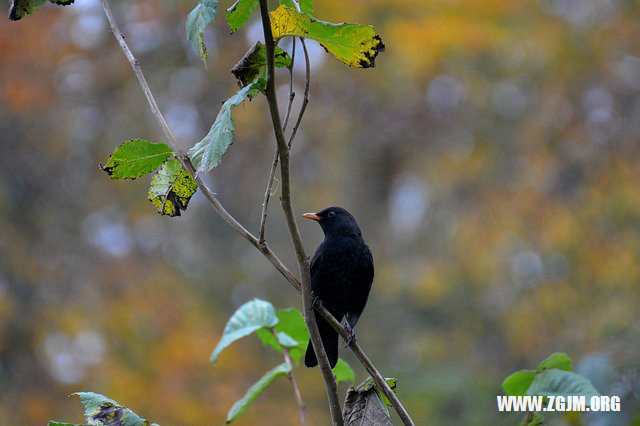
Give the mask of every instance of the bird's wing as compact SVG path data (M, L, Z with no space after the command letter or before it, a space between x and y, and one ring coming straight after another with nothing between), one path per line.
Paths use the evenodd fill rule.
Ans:
M370 289L374 278L374 266L373 257L371 252L369 248L367 246L368 261L367 272L367 276L369 284Z
M316 251L310 262L310 273L312 278L320 263L321 253L322 244L321 244Z

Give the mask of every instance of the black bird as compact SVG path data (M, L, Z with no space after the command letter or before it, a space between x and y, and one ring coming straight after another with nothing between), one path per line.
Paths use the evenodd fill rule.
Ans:
M354 328L366 304L374 276L374 270L372 254L362 238L361 231L353 216L341 207L329 207L317 213L305 213L304 217L318 221L324 233L324 240L317 249L310 263L311 285L315 303L320 303L333 314L338 321L346 320L345 326L350 333L349 341L355 338ZM338 333L316 311L315 316L325 350L332 368L337 364L338 354ZM318 363L310 340L306 350L305 363L306 367L315 367Z

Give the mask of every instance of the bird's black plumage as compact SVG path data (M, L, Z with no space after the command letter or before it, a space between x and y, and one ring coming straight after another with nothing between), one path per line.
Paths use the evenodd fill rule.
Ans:
M310 263L311 285L313 294L334 316L338 320L346 319L346 327L351 330L354 337L353 330L365 306L371 287L374 275L373 259L369 248L363 240L360 229L352 215L341 207L329 207L317 213L308 213L303 216L318 221L324 233L324 240L317 249ZM338 333L316 312L316 319L324 347L332 369L338 360ZM315 367L318 363L310 340L306 350L305 363L306 367Z

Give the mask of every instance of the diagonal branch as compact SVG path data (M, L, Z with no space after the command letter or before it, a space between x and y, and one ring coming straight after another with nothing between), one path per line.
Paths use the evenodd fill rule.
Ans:
M291 202L290 181L289 149L281 125L274 81L274 54L275 44L272 33L267 0L259 0L266 50L266 94L279 153L280 161L281 191L281 202L298 263L301 279L303 310L305 320L325 384L333 423L338 426L344 424L341 411L336 380L331 370L315 319L312 300L309 263L296 221Z
M110 29L131 65L140 84L154 116L158 122L169 141L169 144L178 157L183 157L184 153L178 145L174 134L160 111L158 106L142 71L139 63L128 46L120 30L115 21L107 0L99 0L107 17Z
M274 267L297 291L301 292L301 283L297 276L283 263L265 242L262 243L231 215L222 205L215 195L195 173L193 167L178 145L174 135L159 109L151 91L141 70L139 63L133 55L116 23L109 6L107 0L100 0L108 20L110 29L131 65L148 102L153 114L166 136L170 145L174 152L179 153L178 158L187 169L194 175L199 188L211 206L220 216L226 222L244 238L263 254ZM371 362L355 340L349 346L358 359L363 365L389 400L405 425L414 425L412 419L395 394L386 383L379 372ZM346 342L350 335L333 316L323 306L316 309L341 336Z

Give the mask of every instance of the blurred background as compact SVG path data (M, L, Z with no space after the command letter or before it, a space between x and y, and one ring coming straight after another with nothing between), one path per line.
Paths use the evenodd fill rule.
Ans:
M347 68L310 41L312 72L310 103L292 154L294 208L299 213L341 204L357 217L376 260L376 276L370 300L358 326L359 342L385 376L399 378L398 394L418 424L516 424L522 415L497 413L496 400L502 380L517 369L532 368L552 352L565 351L602 394L622 396L622 412L616 414L551 417L555 424L625 425L640 421L640 261L640 4L632 0L410 0L354 2L316 0L315 14L319 19L373 24L388 47L370 70ZM232 311L254 296L270 300L277 308L300 307L299 297L262 256L222 221L198 193L181 218L160 217L146 198L149 179L113 182L98 167L121 142L135 138L163 141L130 67L109 32L98 0L80 0L65 8L49 5L19 22L2 21L0 33L0 425L38 425L51 419L82 422L82 411L74 390L103 393L155 422L167 425L222 424L227 411L263 373L283 360L252 336L229 347L214 366L207 360ZM231 36L222 14L232 1L221 1L218 16L205 35L210 54L206 69L185 38L184 23L193 1L112 1L116 17L180 143L187 149L206 134L222 102L238 90L229 69L262 34L256 18ZM205 177L229 211L255 233L275 144L264 98L235 107L236 138L222 165ZM255 403L237 424L298 424L298 413L289 383L279 378ZM329 424L326 396L318 370L295 369L312 425ZM267 241L292 269L296 265L276 197L268 219ZM323 237L317 223L299 221L310 255ZM294 114L300 106L304 81L300 54L296 65ZM367 375L347 350L340 353L355 368L358 384ZM287 73L277 74L283 110L288 90Z

